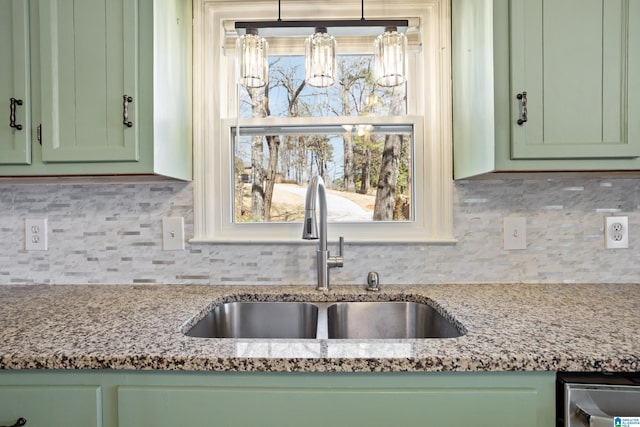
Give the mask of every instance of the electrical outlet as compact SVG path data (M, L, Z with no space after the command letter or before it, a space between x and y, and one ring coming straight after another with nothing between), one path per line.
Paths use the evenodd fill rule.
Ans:
M605 218L604 232L605 242L605 248L610 249L628 248L629 243L628 226L628 216L610 216Z
M29 251L45 251L48 249L47 232L47 218L43 219L25 219L25 249Z
M527 248L526 229L526 217L503 217L503 246L504 250L521 250Z
M164 251L171 250L184 250L184 222L183 217L166 217L162 219L163 247Z

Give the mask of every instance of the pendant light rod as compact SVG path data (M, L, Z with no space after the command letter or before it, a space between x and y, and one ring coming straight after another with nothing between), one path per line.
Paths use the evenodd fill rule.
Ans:
M393 27L406 28L409 24L407 19L387 20L374 19L370 20L365 19L364 12L364 0L361 0L361 17L358 21L353 19L347 20L299 20L283 21L281 17L281 0L278 0L278 17L276 21L238 21L234 24L236 29L244 29L253 28L257 29L272 28L309 28L324 27L328 28L337 27Z
M258 29L267 28L302 28L307 27L311 28L320 27L324 27L328 28L337 27L408 27L408 20L379 20L374 20L299 20L285 21L281 20L275 21L236 21L235 26L236 29L243 29L254 28Z

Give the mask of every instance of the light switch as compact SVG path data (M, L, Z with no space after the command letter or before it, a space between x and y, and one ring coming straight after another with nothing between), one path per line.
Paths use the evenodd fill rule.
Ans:
M527 248L526 225L526 217L503 217L503 244L504 250L521 250Z
M183 217L164 217L162 220L163 249L167 251L172 250L184 250L184 221Z

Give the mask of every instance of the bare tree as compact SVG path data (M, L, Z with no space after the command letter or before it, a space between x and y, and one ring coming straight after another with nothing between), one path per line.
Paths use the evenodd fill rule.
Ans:
M340 61L340 68L341 76L340 83L341 87L342 115L349 116L354 112L359 113L362 108L362 100L364 92L362 85L358 86L358 83L366 79L369 75L367 63L361 60L352 62L344 61ZM344 190L348 192L356 192L355 177L354 152L351 138L347 137L343 139L343 170Z
M301 95L306 85L305 80L296 79L297 67L288 68L280 67L275 67L273 73L275 81L275 86L281 86L286 90L287 96L287 117L298 117L302 115L304 110L308 109L301 99ZM300 169L296 175L297 182L301 183L306 167L306 151L304 147L304 137L300 136L298 138L298 147L296 151L297 159L294 165ZM288 151L291 147L288 143L285 147Z
M251 137L251 168L252 172L251 207L251 213L254 221L262 221L267 219L265 214L266 210L265 199L265 180L267 176L267 172L264 167L264 141L261 135ZM250 97L252 117L266 117L268 114L268 84L263 88L246 89Z
M278 161L278 154L280 146L280 139L279 135L271 135L266 136L267 144L269 151L268 163L265 175L264 213L265 221L269 221L271 219L271 215L270 215L277 173Z
M254 221L269 221L275 184L277 178L279 153L281 145L280 135L253 136L251 142L252 184L252 216ZM269 95L270 85L268 84L261 88L248 90L251 104L252 117L264 118L270 116ZM285 74L280 67L277 67L278 73L273 85L280 85L286 88L289 95L288 110L290 116L297 114L297 100L304 86L304 81L295 89L293 85L293 78ZM265 169L265 159L264 140L266 140L268 156Z
M378 182L373 218L375 220L392 220L395 206L395 199L400 160L400 156L402 151L402 139L401 135L392 134L385 136L385 142L382 159L381 169Z
M242 179L242 175L244 172L244 163L241 158L237 157L234 160L234 195L235 193L234 201L234 205L235 221L242 221L243 216L246 212L243 211L244 187L244 180Z
M364 194L368 194L371 177L370 175L371 171L371 150L365 149L363 156L363 160L361 168L361 183L359 193Z
M382 160L376 195L373 218L375 220L393 220L396 200L396 188L398 183L398 179L400 164L400 160L402 153L402 135L395 134L385 135L385 142L382 156ZM392 114L399 114L404 108L404 102L405 96L404 91L398 90L393 90L391 105L391 110Z

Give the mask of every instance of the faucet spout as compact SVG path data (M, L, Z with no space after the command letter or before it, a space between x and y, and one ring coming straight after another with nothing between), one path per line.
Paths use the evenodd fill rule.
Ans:
M302 238L308 240L319 240L317 252L317 290L324 291L329 291L329 268L343 267L343 244L344 240L342 236L339 237L339 256L331 257L327 247L327 210L326 191L323 179L316 175L311 179L307 188L305 203L305 217L304 217ZM318 227L316 203L319 203L319 212L320 222Z

